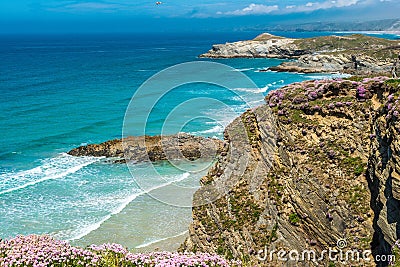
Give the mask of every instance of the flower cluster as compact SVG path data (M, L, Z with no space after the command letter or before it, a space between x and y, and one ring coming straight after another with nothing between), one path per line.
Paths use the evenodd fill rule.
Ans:
M127 249L122 246L123 245L112 243L104 243L106 244L98 245L90 245L89 248L91 250L99 252L112 252L118 254L126 254L128 253Z
M26 236L18 236L9 240L0 240L0 267L23 266L41 267L50 266L96 266L100 259L100 256L89 250L74 247L64 241L56 240L49 236L45 235L41 236L35 235L30 235Z
M203 266L201 267L214 266L228 267L230 266L237 267L243 264L239 261L229 261L219 256L206 253L184 253L172 252L132 253L122 246L118 244L114 244L92 245L85 249L74 247L64 241L57 240L47 235L31 235L27 236L18 236L12 239L0 241L0 266L5 267L24 266L35 267L58 266L95 267L106 266L110 267L125 266L161 267L166 266L176 267L185 266L189 267L194 266Z
M364 85L363 84L359 84L357 88L357 98L362 99L366 99L367 90L366 89Z
M281 105L283 100L284 100L285 96L285 91L283 89L279 89L274 91L269 94L269 106L272 107L278 106Z
M143 266L144 264L148 264L145 266L153 266L157 267L170 266L219 266L223 267L236 266L241 266L241 261L228 261L217 255L213 255L206 253L200 253L194 254L194 253L160 252L152 252L154 253L142 254L135 254L129 253L126 257L127 261L134 264L136 266Z
M374 77L372 78L365 78L361 81L352 81L340 79L328 80L322 80L308 81L300 83L296 83L271 92L266 97L267 104L272 108L277 108L277 112L279 116L286 116L293 109L307 110L313 112L341 109L345 107L349 107L356 103L356 101L365 101L371 98L376 87L383 84L389 77ZM333 102L328 101L333 97L338 97ZM399 115L399 112L393 112L393 116Z
M362 83L366 83L375 82L382 83L389 79L388 77L384 76L377 76L379 77L365 78L362 80Z
M389 119L395 117L395 118L399 118L400 117L399 110L400 110L399 101L397 98L395 101L395 96L392 94L390 94L387 99L386 110L387 108L387 114L386 118Z

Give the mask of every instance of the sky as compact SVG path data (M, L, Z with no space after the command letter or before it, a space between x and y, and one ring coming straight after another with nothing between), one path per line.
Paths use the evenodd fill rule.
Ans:
M151 0L29 0L0 0L0 33L35 32L152 32L179 31L233 31L248 28L255 26L281 23L294 24L302 22L323 21L363 21L393 18L400 18L400 0L258 0L246 1L242 0L220 1L203 0L199 1L179 0L166 0L158 5Z

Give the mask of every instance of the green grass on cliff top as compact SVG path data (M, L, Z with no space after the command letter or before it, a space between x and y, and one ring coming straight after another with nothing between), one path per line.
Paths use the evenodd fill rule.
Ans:
M381 59L392 59L397 58L398 54L400 51L400 42L396 40L391 40L359 34L351 34L353 35L338 36L334 35L300 39L296 39L294 42L299 49L308 51L311 53L333 53L361 55L366 55ZM283 37L275 36L266 33L258 36L253 41L266 41L272 39L284 39Z

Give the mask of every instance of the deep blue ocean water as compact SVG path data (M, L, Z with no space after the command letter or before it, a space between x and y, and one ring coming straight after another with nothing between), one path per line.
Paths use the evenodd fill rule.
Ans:
M101 142L121 137L124 114L132 96L141 84L159 71L176 64L198 60L197 56L209 50L212 44L254 38L258 33L180 34L157 34L49 35L0 36L0 91L1 95L0 118L0 238L7 238L19 234L46 233L84 245L109 241L118 242L133 248L177 235L185 231L190 220L191 208L175 207L161 203L143 193L132 176L151 182L147 164L131 166L132 175L125 164L112 164L103 159L86 157L76 158L64 154L71 149L84 144ZM326 75L311 75L287 73L259 72L260 69L279 64L279 59L225 59L213 61L234 67L250 77L259 88L244 88L247 93L264 93L293 82L326 77ZM239 113L245 110L240 102L217 89L203 84L187 85L152 113L146 134L159 134L166 113L182 100L207 95L222 98ZM195 121L181 129L173 127L166 129L169 134L184 131L199 135L222 138L223 126L234 118L215 105L202 104L192 108L205 115L218 112L223 123ZM155 189L164 194L175 194L174 189L167 187L174 181L198 181L202 173L192 175L166 163L157 163L155 167L165 179L165 184L154 184ZM284 33L283 35L294 37L322 35L328 33Z

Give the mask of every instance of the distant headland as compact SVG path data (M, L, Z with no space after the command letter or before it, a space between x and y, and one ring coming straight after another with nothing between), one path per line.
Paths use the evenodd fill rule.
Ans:
M400 45L400 40L391 40L359 34L354 34L343 36L338 36L334 35L300 39L288 38L272 35L268 33L264 33L252 40L230 43L213 45L212 49L199 56L206 58L271 58L290 59L291 61L282 63L278 66L264 70L309 73L319 73L323 72L332 73L346 73L359 75L382 74L391 74L395 65L399 61Z

